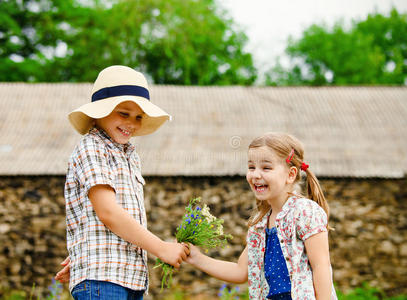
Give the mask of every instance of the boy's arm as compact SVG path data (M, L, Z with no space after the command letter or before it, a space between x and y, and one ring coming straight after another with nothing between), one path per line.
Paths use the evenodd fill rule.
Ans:
M104 225L117 235L129 242L138 246L159 258L163 261L174 266L174 267L179 268L182 261L185 260L189 252L187 247L178 243L165 242L153 234L136 221L126 210L116 203L115 196L115 192L112 187L105 185L97 185L90 188L88 195L94 209L98 217Z
M308 258L312 269L313 277L313 281L316 297L317 300L326 299L328 300L331 299L332 285L332 278L331 271L329 254L328 233L325 231L314 235L305 240L305 246Z
M246 282L248 278L248 251L246 246L244 250L240 256L237 263L225 261L214 259L201 253L198 248L192 245L189 245L190 249L190 254L186 261L195 267L211 276L216 278L222 280L229 282L238 284Z

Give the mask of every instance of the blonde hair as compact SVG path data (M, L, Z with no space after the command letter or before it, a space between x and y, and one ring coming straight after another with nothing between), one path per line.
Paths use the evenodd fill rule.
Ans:
M265 146L269 148L279 157L290 167L294 166L297 170L297 175L294 183L299 183L301 179L301 167L304 162L303 158L304 156L304 148L302 143L295 137L291 135L283 133L266 133L265 135L255 138L249 146L249 149ZM326 213L329 220L329 207L317 178L309 168L305 168L306 175L307 197L320 205ZM250 219L248 225L252 226L258 223L271 208L267 201L260 201L256 200L256 205L257 209ZM289 159L287 163L287 158L292 158Z

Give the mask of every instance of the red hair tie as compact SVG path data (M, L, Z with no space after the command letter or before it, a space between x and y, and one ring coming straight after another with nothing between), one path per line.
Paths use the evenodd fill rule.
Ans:
M294 149L291 150L289 155L286 159L287 164L291 164L290 163L293 157L294 153Z
M302 162L301 166L301 170L305 172L309 167L309 165L303 162Z

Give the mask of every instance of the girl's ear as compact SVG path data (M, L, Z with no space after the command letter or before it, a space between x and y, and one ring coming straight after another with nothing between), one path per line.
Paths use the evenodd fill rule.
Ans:
M294 183L297 176L298 170L296 167L292 166L289 169L288 177L287 179L287 183L290 184Z

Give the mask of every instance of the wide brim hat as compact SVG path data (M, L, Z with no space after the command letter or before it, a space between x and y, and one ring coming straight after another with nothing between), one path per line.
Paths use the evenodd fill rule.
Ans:
M125 66L115 65L103 69L99 74L93 86L91 101L68 114L68 118L73 127L81 134L87 134L94 124L94 119L98 119L106 117L113 111L116 106L125 101L131 101L137 104L144 113L141 123L140 129L135 132L132 136L138 136L147 135L154 132L166 121L171 119L171 116L150 101L150 95L147 82L143 74L131 68Z

